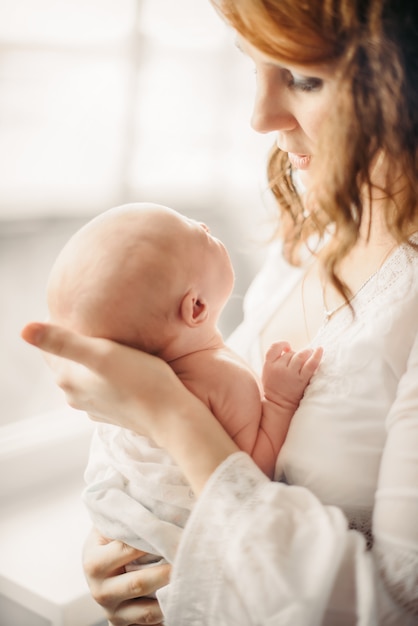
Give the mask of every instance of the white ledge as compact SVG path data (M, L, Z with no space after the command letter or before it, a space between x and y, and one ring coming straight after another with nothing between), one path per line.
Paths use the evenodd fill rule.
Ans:
M89 626L104 619L102 610L91 598L84 576L81 563L82 546L91 524L84 506L80 500L82 481L80 476L71 483L57 486L41 492L31 493L26 499L10 500L2 505L2 515L0 521L0 594L21 605L50 621L52 626Z
M90 626L104 619L103 611L91 598L84 576L81 563L82 546L91 525L88 514L81 500L84 468L86 464L90 438L93 426L85 414L63 407L64 408L1 428L0 443L0 493L1 499L0 536L0 594L44 618L54 626Z
M0 497L14 497L22 491L25 498L29 489L43 489L48 482L56 483L64 477L82 473L86 463L91 436L94 426L85 413L64 406L55 410L9 424L0 428Z

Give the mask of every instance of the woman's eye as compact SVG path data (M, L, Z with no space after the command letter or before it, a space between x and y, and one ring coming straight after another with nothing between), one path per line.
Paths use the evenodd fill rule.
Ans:
M314 77L309 77L299 76L290 72L289 72L288 76L289 78L288 82L288 86L293 89L305 92L311 92L320 91L323 85L322 79Z

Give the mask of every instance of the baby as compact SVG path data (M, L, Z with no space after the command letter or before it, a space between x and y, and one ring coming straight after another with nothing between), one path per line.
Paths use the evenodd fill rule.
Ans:
M149 352L166 360L185 385L207 405L239 447L248 453L269 477L273 477L275 462L286 435L289 423L321 358L321 349L295 354L285 342L274 344L267 355L261 384L246 364L226 346L218 329L218 319L233 289L234 275L230 259L224 245L212 235L206 226L163 206L143 203L125 205L103 213L87 224L70 239L53 266L48 285L48 304L51 320L84 334L106 338ZM121 428L99 424L94 435L87 471L84 497L95 525L105 536L122 540L150 554L148 561L155 562L162 558L172 563L181 532L194 503L194 495L169 455L148 439ZM137 538L137 528L143 529L143 537Z

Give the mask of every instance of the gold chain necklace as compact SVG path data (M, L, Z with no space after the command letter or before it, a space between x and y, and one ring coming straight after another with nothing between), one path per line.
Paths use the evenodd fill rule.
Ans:
M327 309L326 301L325 282L322 282L322 292L323 308L325 320L327 322L339 311L349 305L367 285L378 273L380 270L380 266L374 273L367 278L367 279L351 297L347 300L341 303L335 307L331 309Z
M378 268L368 277L354 294L347 300L338 305L332 309L328 309L326 303L326 293L325 289L326 285L324 280L321 283L322 295L324 314L325 322L327 322L339 311L349 305L379 272L391 254L398 244L394 243L384 255L382 259L379 264Z

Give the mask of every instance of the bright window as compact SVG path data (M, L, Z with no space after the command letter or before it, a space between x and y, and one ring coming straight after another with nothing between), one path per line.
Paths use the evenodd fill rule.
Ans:
M90 217L116 204L146 200L163 203L206 221L230 248L237 275L236 295L225 317L225 330L229 332L239 318L242 296L254 270L254 260L263 248L253 235L256 225L265 218L262 196L264 162L271 140L257 136L249 127L254 81L247 63L235 48L232 31L222 23L208 0L12 0L0 0L0 43L2 50L0 69L0 278L3 302L0 312L1 425L62 405L64 399L39 355L20 340L19 331L25 322L46 316L45 287L50 267L60 248L74 231Z

